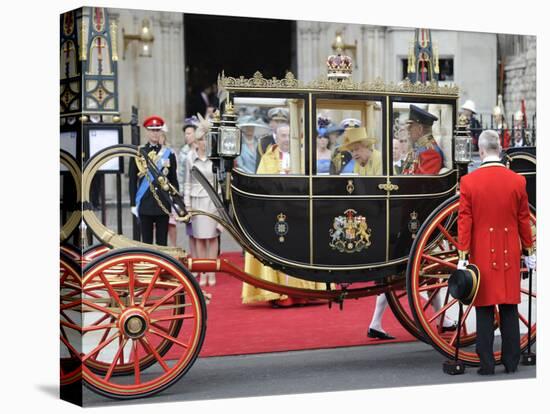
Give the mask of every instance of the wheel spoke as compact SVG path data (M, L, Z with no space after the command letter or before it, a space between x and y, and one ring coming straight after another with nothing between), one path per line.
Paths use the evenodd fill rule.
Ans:
M448 282L444 282L440 283L430 284L428 285L419 287L417 290L419 291L417 292L430 291L436 289L440 289L448 286Z
M188 344L186 344L180 341L172 336L167 334L163 332L163 328L155 324L151 324L155 326L150 326L150 331L151 333L161 337L170 341L186 349L188 348Z
M146 310L150 313L153 313L157 308L173 297L183 289L184 287L183 285L179 285L179 286L169 292L163 297L159 300L157 301L150 307Z
M154 347L149 344L145 336L139 339L139 340L146 349L153 354L155 358L159 363L162 367L165 372L168 372L170 369L166 363L158 353Z
M79 299L75 301L60 305L60 309L61 311L73 308L83 303L83 300Z
M66 320L68 322L72 324L77 325L63 310L61 311L60 312L61 316L63 316Z
M465 326L465 322L472 308L473 303L471 303L463 314L460 326L458 326L456 331L451 338L450 345L454 345L458 336L458 334L463 327ZM462 306L461 304L458 306Z
M59 336L61 340L68 349L70 353L71 353L76 357L80 359L80 353L70 344L69 340L63 337L63 336Z
M518 314L519 318L526 327L529 327L529 324L527 318L525 318L522 314L518 312Z
M521 293L525 294L529 296L529 290L527 289L521 288ZM531 293L531 297L535 298L537 297L537 293L532 291Z
M179 320L190 319L194 319L196 315L190 314L183 314L181 315L173 315L161 317L156 318L151 320L151 323L155 323L165 321Z
M97 354L104 348L108 345L115 339L120 336L119 332L114 333L111 337L104 341L103 341L90 352L82 358L82 362L84 362L92 356Z
M161 269L162 268L158 267L157 268L152 279L143 295L141 305L142 309L145 305L148 299L157 280L160 275Z
M138 353L138 340L133 340L132 349L132 354L134 369L134 384L138 385L141 383L140 370L139 360Z
M454 299L449 302L436 311L433 316L429 319L428 320L429 323L433 322L435 319L443 314L459 300L455 299Z
M423 307L424 312L432 302L435 297L439 292L439 290L433 290L435 291L431 292L426 302Z
M422 258L426 259L428 261L437 263L443 266L449 267L449 268L453 269L453 270L457 268L457 265L448 261L443 260L433 256L426 254L422 254Z
M117 313L105 307L102 307L94 303L87 300L82 300L82 304L90 307L94 309L105 313L115 318L119 316Z
M116 319L111 316L107 314L101 317L93 323L88 326L95 326L99 324L105 320L110 317L111 319L110 323L111 322L112 322Z
M98 330L107 329L111 329L116 328L116 323L109 323L107 324L91 326L86 327L82 328L82 332L85 333Z
M131 261L127 261L127 266L129 281L129 285L128 290L129 288L129 296L130 306L134 306L134 297L135 291L134 293L135 279L135 275L133 265Z
M125 307L121 300L119 296L113 288L110 283L105 276L102 271L97 273L109 292L111 296L123 311Z
M104 380L108 382L111 377L113 372L119 358L127 341L126 337L125 339L122 340L122 342L119 342L119 347L113 359L105 376Z
M441 231L448 241L452 244L457 248L458 248L458 244L457 242L451 234L439 223L437 226L440 231Z

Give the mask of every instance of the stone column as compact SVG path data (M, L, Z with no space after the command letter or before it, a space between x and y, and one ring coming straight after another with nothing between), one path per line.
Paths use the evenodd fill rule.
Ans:
M320 39L321 28L319 22L312 22L311 25L311 39L312 39L310 51L311 55L311 60L310 64L311 68L311 72L309 80L315 79L319 77L320 70L319 69L321 62L319 57Z

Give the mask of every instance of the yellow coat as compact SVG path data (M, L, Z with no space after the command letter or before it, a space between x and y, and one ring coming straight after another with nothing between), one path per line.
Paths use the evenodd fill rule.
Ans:
M326 285L322 283L311 282L289 276L270 267L264 265L247 252L245 254L245 266L244 271L260 279L283 285L306 289L326 289ZM262 157L257 170L257 174L279 174L281 165L280 150L275 143L268 148ZM243 283L242 294L242 303L245 304L257 302L265 302L280 299L286 299L287 296L257 288L247 283Z
M281 152L277 144L271 144L266 150L266 151L261 158L259 165L258 164L257 174L279 174L281 166Z

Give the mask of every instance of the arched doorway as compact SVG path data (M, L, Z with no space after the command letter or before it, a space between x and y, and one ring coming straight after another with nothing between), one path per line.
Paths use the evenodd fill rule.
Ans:
M186 82L186 116L191 116L199 112L204 114L205 103L200 94L205 88L216 84L218 75L224 70L226 75L251 77L258 70L267 78L275 76L282 79L288 70L296 74L296 21L253 18L190 14L184 14L184 35ZM206 91L212 93L209 99L215 105L214 91Z

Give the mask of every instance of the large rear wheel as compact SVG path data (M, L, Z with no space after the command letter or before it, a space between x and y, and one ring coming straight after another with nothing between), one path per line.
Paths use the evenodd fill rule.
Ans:
M457 222L459 201L457 196L446 202L433 212L422 226L412 247L407 270L407 289L410 308L417 325L434 348L447 357L454 358L458 330L451 331L442 329L444 318L458 320L459 306L464 310L460 331L459 359L470 365L479 365L479 359L475 351L476 326L473 306L464 306L450 296L447 287L449 274L456 269L458 260L457 245ZM521 341L522 350L527 347L529 289L527 280L522 280L521 285L522 301L519 306ZM536 288L531 292L532 306L532 315L536 315ZM500 338L498 308L495 320L496 338ZM534 343L536 335L536 319L532 320L531 338ZM532 209L531 218L533 229L535 229L536 217ZM495 350L495 361L500 362L501 352ZM436 297L439 297L440 306L432 306ZM532 286L536 286L536 272L533 272L534 282Z

